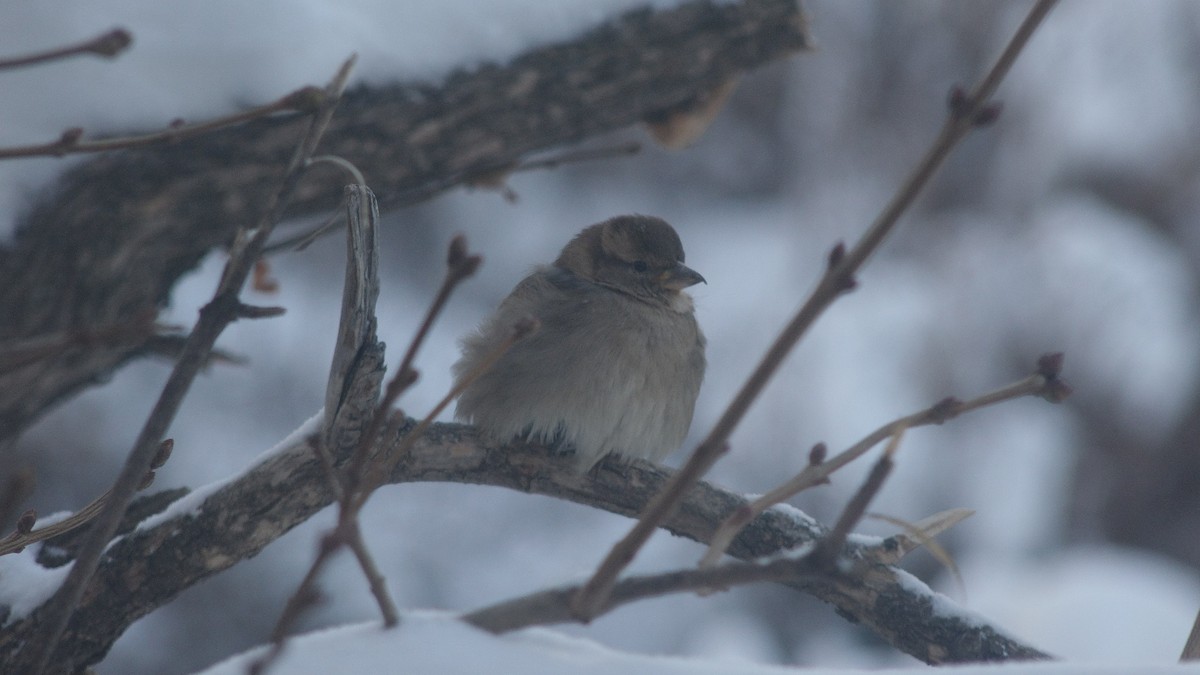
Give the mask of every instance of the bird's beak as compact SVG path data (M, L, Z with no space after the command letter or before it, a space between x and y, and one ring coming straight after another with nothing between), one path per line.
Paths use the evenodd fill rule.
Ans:
M699 283L707 283L704 277L697 272L682 264L675 265L675 267L664 272L660 275L659 280L663 287L675 291L681 290Z

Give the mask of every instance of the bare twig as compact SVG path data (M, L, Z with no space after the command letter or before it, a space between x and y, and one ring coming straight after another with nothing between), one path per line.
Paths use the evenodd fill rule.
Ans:
M336 499L307 441L298 438L291 446L242 472L184 513L143 526L112 544L69 632L71 665L95 663L131 622L167 602L179 592L259 552L271 542ZM606 461L594 475L579 476L571 460L548 452L536 443L487 441L468 425L445 423L431 425L387 478L390 483L437 482L495 486L569 501L633 518L669 478L671 470L639 460L623 466ZM1046 658L1044 653L984 622L931 606L925 593L901 577L885 562L897 535L878 545L862 548L866 569L852 576L786 585L834 605L841 614L873 631L896 648L929 663L957 663L1004 659ZM751 561L815 544L827 532L819 524L782 509L770 509L741 534L729 551L735 557ZM723 517L746 502L740 495L701 482L686 496L684 505L663 527L671 532L706 544ZM10 654L42 630L40 612L13 621L0 632L0 653ZM154 584L145 584L144 568L160 570ZM10 657L11 672L29 672L24 663ZM377 453L385 453L394 442L377 444ZM402 433L408 434L417 423L411 420Z
M600 608L620 572L633 558L661 522L672 512L688 489L712 466L726 449L728 438L793 347L827 307L856 284L855 274L894 228L900 217L929 181L948 153L972 129L995 118L996 109L987 109L988 101L1037 26L1054 4L1056 0L1039 0L1020 26L995 64L976 88L955 102L948 118L931 147L869 229L848 253L840 244L832 250L827 268L816 288L770 348L707 437L702 441L685 464L649 506L642 517L625 537L615 545L572 604L581 619L586 620Z
M381 610L385 627L399 623L399 614L362 535L358 517L369 496L378 485L367 461L373 442L388 425L392 407L399 396L416 378L413 362L431 327L457 285L474 273L482 260L480 256L468 254L465 237L455 237L449 245L446 276L379 403L375 408L366 429L356 440L345 472L339 472L324 443L332 440L340 406L354 369L353 357L362 346L368 326L373 326L375 297L377 293L377 251L375 237L378 212L374 197L365 186L351 186L352 193L365 193L366 199L350 199L347 217L349 225L347 282L343 295L342 320L327 393L325 430L320 438L310 440L338 500L339 513L337 526L324 536L318 553L300 585L287 604L272 634L273 648L251 666L250 673L263 673L282 650L284 641L301 614L312 604L307 600L317 596L316 584L321 572L334 553L344 546L352 550ZM438 406L428 419L432 420L444 406Z
M32 530L33 522L29 522L26 528L19 522L16 530L0 540L0 556L19 552L29 545L52 538L73 530L91 521L101 512L109 501L112 491L109 490L70 516L61 520L36 530ZM163 439L148 471L138 489L143 490L150 485L154 477L154 472L168 461L173 448L173 439ZM36 519L36 513L28 510L22 517L22 521L26 521L30 518Z
M766 562L733 562L707 569L690 569L643 576L633 576L616 583L595 616L599 616L619 607L639 600L676 593L693 592L764 582L798 582L831 577L829 570L815 568L808 557L785 554ZM504 633L532 626L571 622L580 620L573 610L573 600L583 588L579 585L541 591L473 611L462 616L463 621L493 633Z
M771 506L780 503L809 488L828 482L830 475L860 457L877 444L895 434L898 430L943 423L965 413L1005 401L1026 396L1039 396L1057 402L1069 395L1069 389L1059 376L1062 363L1061 353L1040 357L1038 365L1039 372L1021 380L965 402L949 397L925 409L895 420L883 425L849 448L830 459L817 462L811 462L797 475L731 514L716 532L709 548L700 562L701 567L715 564L725 550L745 525Z
M520 172L557 168L566 164L615 158L640 152L642 144L630 142L609 147L589 148L562 152L543 157L516 162L507 162L482 170L459 171L416 188L402 192L388 200L392 207L409 206L426 201L441 193L461 185L469 187L495 189L503 185L509 175ZM322 223L308 230L281 239L264 248L265 255L291 249L302 250L320 238L331 233L341 216L337 214ZM327 156L313 160L329 161Z
M126 30L122 28L116 28L89 40L78 44L23 56L0 59L0 70L26 66L58 60L80 55L86 55L90 54L107 58L114 58L126 49L132 42L132 35Z
M875 498L894 466L893 458L906 429L900 426L893 434L884 452L858 490L844 508L834 526L829 532L817 545L810 555L814 565L820 568L834 569L834 564L845 545L848 536L864 515L870 502Z
M144 345L165 327L153 322L158 311L151 309L139 313L129 320L88 329L82 328L15 341L0 344L0 374L12 371L30 364L56 357L74 348L98 345Z
M262 675L279 656L286 643L286 639L299 619L305 611L319 602L320 594L316 585L316 581L326 561L338 548L332 539L333 533L328 533L322 540L316 557L297 589L289 598L281 615L272 632L270 649L258 659L250 663L247 668L248 675Z
M317 554L300 584L286 604L271 635L272 648L248 667L249 673L262 673L278 658L293 627L302 615L318 598L317 580L331 556L345 545L353 551L380 609L386 626L395 626L399 620L398 612L363 538L352 494L352 476L339 472L333 454L359 447L363 437L358 426L364 401L378 398L379 388L372 363L364 363L364 353L380 348L375 333L375 310L379 292L378 205L373 192L361 182L362 175L351 165L338 163L357 181L346 187L347 259L338 333L327 382L324 421L321 433L310 435L308 442L338 503L338 521L334 529L323 535Z
M481 256L468 254L465 237L459 235L452 240L448 250L446 275L417 332L414 336L394 376L389 382L367 430L360 439L347 467L347 492L354 499L364 502L366 497L352 495L363 486L364 470L369 451L383 429L393 405L403 391L416 381L417 374L412 365L419 349L437 317L440 313L457 285L475 273L482 261Z
M105 152L114 150L136 148L178 141L281 112L291 111L303 113L316 113L327 99L322 89L310 86L299 89L273 102L230 115L199 123L188 125L178 120L161 131L142 135L89 141L81 140L85 130L77 127L65 130L58 139L47 143L0 148L0 160L40 156L61 157L68 155Z
M526 317L515 324L508 338L501 342L472 370L462 377L433 409L403 437L399 445L389 448L367 469L357 497L359 501L357 508L361 508L374 490L383 485L394 468L447 406L477 379L485 373L520 340L524 339L540 328L540 322L532 317ZM388 424L383 435L384 442L390 444L404 421L403 415L396 415Z
M29 648L35 656L33 673L45 672L70 617L132 497L145 477L161 440L217 338L227 325L241 316L244 305L237 299L241 288L248 277L267 237L280 218L300 178L300 170L313 151L329 121L355 61L353 57L346 61L325 90L322 101L293 157L269 206L253 231L240 230L213 299L200 310L200 316L174 368L110 492L109 499L95 521L64 584L50 601L45 616L45 630Z
M1187 662L1200 660L1200 613L1198 613L1184 647L1180 657L1180 662Z
M10 522L20 507L33 492L35 483L35 472L30 466L17 466L12 469L3 486L0 490L0 525Z
M386 587L386 583L367 547L356 515L355 519L347 526L346 539L346 545L350 548L359 564L368 582L368 586L380 609L385 627L397 626L399 622L399 615L398 610Z

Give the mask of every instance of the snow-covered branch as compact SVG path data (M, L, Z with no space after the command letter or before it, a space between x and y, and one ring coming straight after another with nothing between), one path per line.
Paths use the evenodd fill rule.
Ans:
M324 470L304 439L318 427L319 416L242 475L184 496L111 546L64 637L64 650L80 663L96 662L127 626L197 582L254 555L283 534L335 500ZM553 456L537 446L484 444L470 426L437 423L428 429L393 470L391 483L437 481L490 485L561 498L634 518L671 475L670 470L645 463L622 464L605 460L590 476L576 474L570 457ZM865 564L857 575L795 582L790 585L835 606L843 614L861 622L904 651L926 661L938 663L1045 657L1041 651L1012 639L978 618L946 611L949 601L934 595L908 575L886 564ZM734 539L728 553L745 561L812 543L824 536L824 528L795 511L773 507L756 518ZM671 532L706 544L729 513L748 504L744 498L702 481L690 492L675 515L663 525ZM38 611L11 623L0 637L0 653L6 653L39 629ZM846 553L860 558L862 550L850 548ZM399 434L406 434L416 423L411 421Z

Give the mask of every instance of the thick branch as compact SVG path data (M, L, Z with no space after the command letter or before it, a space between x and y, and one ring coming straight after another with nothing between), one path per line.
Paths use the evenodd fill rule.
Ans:
M322 151L346 158L360 168L385 209L413 201L414 191L426 195L509 165L527 154L625 127L660 111L679 107L740 73L807 46L804 21L796 0L745 0L741 3L713 5L701 0L660 12L636 10L573 40L528 52L508 64L452 74L442 84L412 84L360 89L347 94L323 142ZM251 222L254 209L276 184L304 120L296 116L266 119L170 145L108 154L68 171L49 195L24 220L16 242L0 254L0 356L6 344L124 324L165 304L176 281L214 247L227 245L236 227ZM145 335L120 341L74 346L61 355L0 373L0 441L13 437L51 406L146 351ZM290 213L298 216L338 205L341 182L317 174L299 187Z
M301 434L296 443L213 492L201 503L199 497L185 497L190 512L139 530L113 545L65 634L61 653L80 665L98 661L126 626L202 579L251 556L335 499L327 478ZM670 471L645 463L621 464L605 461L587 477L576 474L570 457L552 457L536 446L484 446L469 426L438 423L429 428L395 467L391 482L438 481L501 486L530 493L552 496L635 518L670 475ZM793 584L798 588L834 605L843 614L867 626L904 651L931 663L1040 658L1046 655L976 621L936 614L928 598L899 582L895 569L879 564L866 566L861 577ZM761 515L740 533L727 551L737 558L750 559L815 541L825 533L818 525L772 508ZM706 543L722 520L747 500L701 481L663 527L678 535ZM39 628L38 611L0 632L0 668L20 663L13 660L13 650ZM388 448L375 448L375 455L387 454Z

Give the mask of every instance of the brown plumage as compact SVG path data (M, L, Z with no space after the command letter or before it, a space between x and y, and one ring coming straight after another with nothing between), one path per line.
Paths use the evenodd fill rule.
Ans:
M586 471L607 454L658 461L680 445L687 433L705 368L705 340L695 320L691 298L682 290L705 279L685 265L682 245L673 228L660 218L636 215L617 217L584 229L566 245L553 265L538 268L518 284L495 313L462 341L462 356L453 369L459 379L510 333L516 320L531 315L541 320L540 330L518 343L487 372L466 389L458 402L456 416L479 426L484 433L501 441L522 437L576 451L578 469Z

